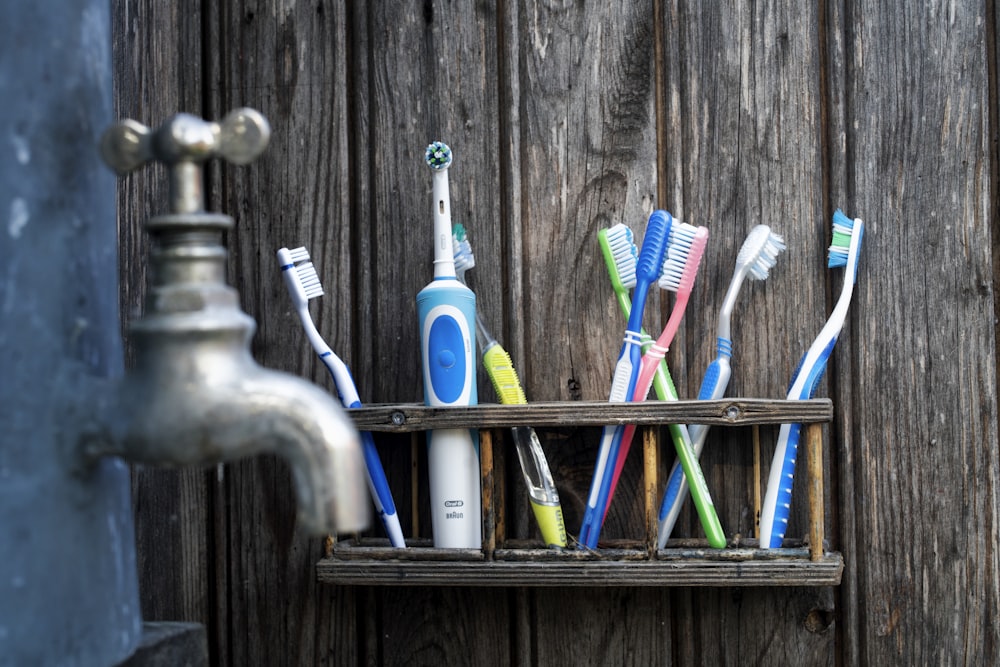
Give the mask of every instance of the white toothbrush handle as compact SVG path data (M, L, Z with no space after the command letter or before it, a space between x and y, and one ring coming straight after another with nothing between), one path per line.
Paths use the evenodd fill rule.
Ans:
M429 476L433 482L430 486L430 496L435 547L477 549L481 547L481 505L480 466L476 446L468 429L438 429L427 433Z

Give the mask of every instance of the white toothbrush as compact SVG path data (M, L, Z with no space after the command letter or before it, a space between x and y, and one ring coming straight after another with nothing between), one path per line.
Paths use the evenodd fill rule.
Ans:
M802 400L812 398L821 379L833 349L845 322L856 279L864 227L862 220L849 218L838 208L833 217L833 230L828 263L829 268L846 268L842 289L836 304L826 323L801 360L794 374L787 396L788 400ZM781 547L788 523L796 458L801 425L796 423L781 425L762 506L760 520L760 548L765 549Z
M303 246L292 250L283 247L277 251L278 262L290 296L311 345L332 376L342 403L345 408L361 407L361 403L354 381L345 363L331 350L317 330L308 309L308 300L324 295L320 280L308 252ZM369 488L375 505L393 547L406 547L396 510L383 468L370 432L361 432Z
M745 279L765 281L778 256L785 248L784 240L766 225L756 225L747 236L737 256L735 269L718 318L717 337L717 357L706 370L698 397L699 401L722 398L728 385L731 375L730 359L732 355L731 324L732 314L737 298ZM664 547L674 527L687 495L688 481L681 467L675 463L669 475L661 510L662 514L658 543L660 549ZM709 427L704 425L688 425L695 457L699 457L704 447Z

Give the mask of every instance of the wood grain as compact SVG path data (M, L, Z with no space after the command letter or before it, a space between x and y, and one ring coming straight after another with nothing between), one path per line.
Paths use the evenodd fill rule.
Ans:
M748 401L782 399L796 363L826 319L843 278L824 266L834 207L867 221L861 269L849 317L811 413L823 430L827 540L844 556L841 586L698 587L698 578L677 589L648 586L577 587L582 570L552 576L553 588L525 588L499 574L496 587L473 588L463 574L448 587L380 586L320 584L323 542L298 534L289 470L267 457L207 472L135 470L134 492L144 613L152 619L206 622L214 664L992 664L998 657L998 486L996 342L997 16L993 3L919 4L757 2L685 3L609 0L604 2L334 3L298 0L159 4L114 0L115 112L153 125L177 110L217 118L234 106L254 106L272 121L274 143L253 166L209 169L209 208L234 215L238 227L229 236L230 278L259 326L252 351L260 362L331 386L292 318L272 260L279 245L309 245L327 291L311 311L332 347L352 366L366 408L353 414L377 439L409 540L430 538L421 420L443 417L407 407L399 425L385 406L416 405L422 398L414 297L430 279L429 176L421 152L432 139L448 141L457 156L451 173L453 216L468 228L478 265L468 276L490 327L512 355L532 404L524 414L490 406L446 419L483 419L488 428L507 428L515 417L538 419L571 534L578 527L604 418L654 425L690 409L720 410L722 405L641 407L625 415L604 404L623 327L596 244L597 229L624 221L641 237L649 211L658 207L710 230L709 248L669 364L682 399L695 397L705 365L713 358L716 318L738 249L753 224L769 223L789 245L767 281L745 284L734 313L734 374L727 394ZM723 413L709 412L712 428L702 462L726 535L742 544L755 527L752 432L758 435L766 480L776 427L727 428ZM142 308L145 244L137 224L163 207L163 175L150 169L122 180L118 193L123 315ZM515 464L497 438L495 490L508 546L530 544L535 531ZM632 456L608 518L607 535L615 545L644 536L641 460ZM802 538L808 529L804 469L795 487L791 533ZM672 301L658 296L648 306L647 330L662 326ZM698 518L687 508L678 523L678 538L699 539ZM660 434L661 480L674 457ZM481 401L495 401L484 373L478 374ZM764 424L755 412L738 425Z
M505 428L527 424L537 427L573 428L579 426L612 424L663 425L674 423L701 423L724 426L746 426L758 424L793 423L818 423L832 419L833 409L830 399L814 399L801 401L735 398L700 401L617 403L589 401L569 402L534 402L528 405L483 404L466 407L433 407L420 404L377 404L348 410L348 414L360 429L375 432L401 433L439 428Z
M733 375L727 393L737 395L782 397L801 357L826 318L830 277L824 263L830 223L824 204L824 160L821 128L823 105L816 6L777 2L754 3L663 4L667 151L663 176L675 213L687 222L708 226L711 235L692 300L669 360L682 397L695 395L706 364L714 357L716 318L742 242L754 224L768 224L788 244L766 282L745 283L733 311ZM808 609L832 609L832 601L817 602L814 591L761 589L737 595L722 590L671 594L674 607L691 611L673 618L674 633L679 639L678 661L685 664L786 663L778 654L787 649L789 656L811 656L801 664L814 664L815 655L834 657L834 633L810 633L801 622ZM749 434L726 429L711 430L701 462L726 534L752 535L754 528L754 487L750 484L753 462ZM794 485L789 536L803 536L807 528L805 470ZM764 481L769 472L777 431L769 427L760 429ZM678 535L698 533L698 517L689 507L678 522Z
M214 556L208 528L213 510L208 473L201 469L167 470L135 465L132 470L132 492L136 534L137 562L143 619L148 621L189 619L203 623L211 638L216 630ZM200 37L203 28L200 13L193 10L195 3L183 2L167 4L137 0L113 0L112 5L112 55L114 71L113 95L115 120L130 118L154 128L176 112L201 113L202 99L203 56ZM143 226L150 216L167 212L167 184L164 172L159 167L147 167L120 179L117 187L120 293L119 299L127 367L134 358L127 325L143 313L148 242ZM219 642L211 641L211 658L219 658Z
M837 352L835 401L850 409L835 421L837 447L852 450L853 496L840 498L842 514L854 513L853 557L858 598L869 601L858 612L860 662L874 663L905 658L909 662L948 664L976 660L969 652L995 655L999 630L991 619L999 601L996 547L998 496L994 295L992 253L996 211L990 160L995 158L995 98L990 99L985 31L990 15L982 5L913 6L898 14L866 2L846 6L844 124L847 128L845 200L867 224L856 314L846 332L848 345Z

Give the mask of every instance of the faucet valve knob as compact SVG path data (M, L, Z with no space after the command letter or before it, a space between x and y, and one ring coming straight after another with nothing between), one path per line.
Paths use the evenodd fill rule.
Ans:
M262 114L250 108L241 108L231 112L219 123L205 121L190 114L180 113L168 119L155 131L131 118L115 124L103 134L100 145L101 154L106 163L120 175L126 174L151 161L163 162L170 170L171 212L186 213L202 211L204 205L201 183L201 164L210 159L218 157L238 165L248 164L266 148L270 138L270 126Z

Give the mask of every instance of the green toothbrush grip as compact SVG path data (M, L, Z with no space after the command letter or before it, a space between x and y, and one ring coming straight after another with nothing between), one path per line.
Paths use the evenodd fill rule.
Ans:
M685 427L672 423L669 427L680 464L688 481L691 495L710 546L720 549L727 545L727 540L716 511L705 481L704 476L690 443L690 439Z
M706 484L701 468L691 446L685 427L677 424L670 424L668 428L680 463L689 482L689 488L709 544L714 548L725 548L726 538ZM679 401L677 392L664 359L660 359L653 380L653 386L658 399L662 401ZM627 320L631 311L631 301L627 294L617 293L619 305ZM653 342L645 330L641 330L644 351Z

